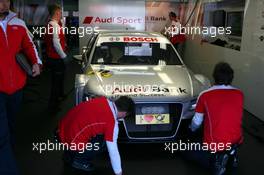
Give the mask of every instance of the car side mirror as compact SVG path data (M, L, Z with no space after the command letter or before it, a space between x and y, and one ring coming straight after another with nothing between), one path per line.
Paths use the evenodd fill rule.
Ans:
M87 46L83 46L85 47L82 47L82 54L84 54L87 50Z
M73 58L77 61L83 61L82 55L74 55Z
M81 61L82 63L83 59L83 53L84 55L87 50L87 47L85 46L83 47L82 48L81 55L74 55L73 58L77 61Z

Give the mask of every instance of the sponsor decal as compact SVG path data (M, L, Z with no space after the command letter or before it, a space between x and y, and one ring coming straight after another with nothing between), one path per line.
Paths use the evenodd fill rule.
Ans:
M94 75L96 73L93 71L89 71L88 70L87 75Z
M112 95L127 93L131 93L136 94L139 96L164 96L167 94L176 94L174 93L181 94L188 94L186 89L173 87L159 87L155 86L151 87L145 86L128 86L124 88L119 87L115 87L113 90Z
M93 18L92 16L88 16L86 17L85 18L83 24L90 24L92 22Z
M126 42L158 42L158 39L157 38L147 37L123 37L123 41Z
M159 21L166 21L167 20L166 17L162 16L158 17L159 16L146 16L145 19L148 23L148 21L154 22Z
M170 122L170 115L168 114L147 114L145 115L136 115L136 125L147 125L151 124L149 125L162 124L169 124Z
M187 91L187 89L179 87L180 88L174 87L168 87L169 91L173 94L175 93L180 94L188 94Z
M96 71L96 72L92 70L93 71L89 71L88 70L87 75L92 75L97 74L101 76L101 77L108 78L112 76L114 74L110 71L108 70L104 70L102 69L98 71Z
M108 39L112 42L116 42L120 41L120 38L118 37L112 37Z
M127 94L125 95L132 98L137 97L164 97L167 95L163 94L144 94L140 93L138 94ZM116 94L111 97L116 98L117 98L123 95L121 94Z
M107 78L112 76L113 74L111 71L107 70L101 70L103 71L99 72L102 77Z
M187 94L186 89L179 88L178 91L178 92L182 94L182 93Z
M139 24L144 23L144 19L140 18L126 17L120 17L122 16L116 17L108 17L106 18L102 17L98 17L89 16L85 17L85 18L83 22L83 24L92 24L90 23L99 24L114 24L112 23L119 24L123 24L121 25L130 24Z
M114 95L114 94L131 93L150 93L148 92L155 93L168 93L170 92L168 88L157 87L153 87L150 89L149 87L139 86L137 87L129 87L123 88L117 87L113 90L112 94Z

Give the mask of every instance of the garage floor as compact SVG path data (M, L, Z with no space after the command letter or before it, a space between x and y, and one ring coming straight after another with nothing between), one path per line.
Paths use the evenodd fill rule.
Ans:
M17 142L16 153L18 165L22 175L80 175L85 173L76 171L68 167L63 165L62 156L62 152L57 151L51 152L45 152L41 154L33 150L33 143L40 142L47 142L48 139L52 141L52 133L57 124L58 120L73 106L74 100L74 74L79 72L80 66L75 61L69 60L67 64L66 87L67 99L61 103L61 109L57 114L52 115L47 112L47 106L50 86L49 79L49 71L44 71L40 77L33 80L29 80L28 84L24 92L24 102L17 118ZM207 170L201 167L196 163L185 160L179 153L171 154L163 150L165 145L159 144L148 144L146 145L120 145L120 149L123 165L125 175L157 175L164 174L168 175L172 174L183 175L204 175L208 174ZM240 163L238 171L238 175L258 174L263 171L264 143L264 125L258 120L245 111L244 121L245 142L240 151ZM96 171L92 175L107 175L113 174L106 154L99 157L95 162Z

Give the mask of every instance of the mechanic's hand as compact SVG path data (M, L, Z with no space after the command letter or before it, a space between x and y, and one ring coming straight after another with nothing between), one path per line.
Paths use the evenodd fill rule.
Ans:
M37 63L33 65L32 68L32 76L35 77L39 75L40 75L40 68L39 63L38 65Z
M196 131L194 128L193 129L191 123L188 127L189 131L194 132Z

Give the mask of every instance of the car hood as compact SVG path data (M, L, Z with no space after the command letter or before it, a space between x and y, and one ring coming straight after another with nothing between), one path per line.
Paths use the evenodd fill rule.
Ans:
M102 95L110 97L114 97L122 95L126 95L137 98L147 98L166 97L166 99L171 98L183 99L188 97L192 98L192 97L197 95L200 91L199 87L200 83L195 79L193 77L192 73L188 71L186 67L181 65L177 66L173 65L173 66L168 65L164 66L122 66L112 65L114 66L106 65L90 65L85 73L89 78L89 79L85 87L85 93L88 94Z

